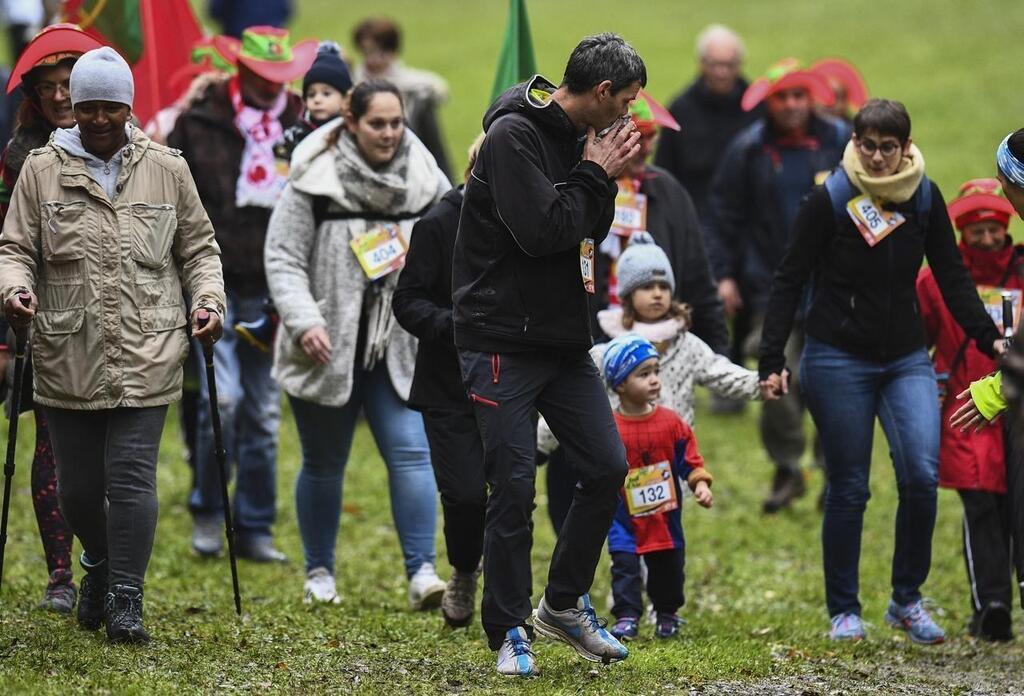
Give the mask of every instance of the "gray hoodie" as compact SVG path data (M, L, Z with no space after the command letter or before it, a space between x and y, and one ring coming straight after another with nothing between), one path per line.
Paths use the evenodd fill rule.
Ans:
M115 193L115 187L120 169L124 150L131 147L131 124L126 124L125 129L128 144L116 152L108 163L86 151L81 140L81 134L78 124L69 129L57 129L54 133L53 142L69 154L83 159L89 174L105 191L109 199L113 201Z

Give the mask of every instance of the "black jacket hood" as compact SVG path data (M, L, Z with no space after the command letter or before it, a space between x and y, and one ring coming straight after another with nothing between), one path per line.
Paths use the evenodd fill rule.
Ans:
M485 133L495 121L502 116L512 113L521 113L540 126L566 136L578 136L577 130L565 112L550 96L556 90L556 86L544 77L538 74L525 82L514 85L499 96L486 112L483 121L483 128Z

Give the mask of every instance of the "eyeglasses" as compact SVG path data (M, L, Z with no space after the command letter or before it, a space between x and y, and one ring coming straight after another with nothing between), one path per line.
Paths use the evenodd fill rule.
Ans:
M890 157L902 149L901 144L896 141L890 140L877 143L870 139L857 139L857 148L865 155L871 157L879 150L884 157Z
M70 85L69 80L64 80L58 83L50 82L41 82L34 87L36 93L40 98L47 99L53 98L56 94L59 87L66 94L70 95Z

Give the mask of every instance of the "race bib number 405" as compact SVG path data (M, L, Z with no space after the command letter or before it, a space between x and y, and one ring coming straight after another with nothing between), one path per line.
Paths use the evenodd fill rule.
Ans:
M905 222L904 216L898 212L882 210L868 195L862 195L849 201L847 205L847 211L858 230L869 246L874 246Z
M643 516L667 512L678 508L678 501L670 464L667 460L654 464L630 470L626 477L624 486L627 508L631 516Z
M352 239L350 245L367 277L371 280L375 280L402 268L408 249L407 245L398 226L394 224L386 224L368 231Z

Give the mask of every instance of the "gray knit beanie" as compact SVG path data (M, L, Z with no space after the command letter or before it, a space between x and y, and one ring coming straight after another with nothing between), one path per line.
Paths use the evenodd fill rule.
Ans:
M624 300L633 290L650 282L662 281L668 284L672 293L675 293L675 277L668 258L664 251L656 244L652 236L647 232L634 232L627 247L620 256L616 268L619 298Z
M70 78L70 98L73 106L86 101L108 101L133 106L134 82L130 67L117 51L109 47L105 46L87 52L78 59L72 70Z

